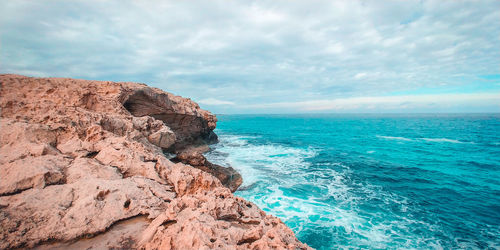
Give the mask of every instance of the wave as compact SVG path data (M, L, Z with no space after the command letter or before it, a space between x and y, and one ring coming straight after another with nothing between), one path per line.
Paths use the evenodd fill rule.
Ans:
M278 177L284 175L290 175L301 171L301 168L307 167L308 163L304 162L305 159L315 156L316 152L311 149L305 149L289 147L275 144L266 144L260 145L249 143L248 140L254 139L258 139L258 137L251 138L247 136L225 135L220 135L219 139L220 143L213 146L213 150L206 154L207 159L212 162L223 166L231 166L243 175L243 182L242 186L250 186L269 175Z
M382 138L392 140L410 141L414 141L412 139L403 137L386 136L383 136L377 135L378 138Z
M375 137L391 140L410 141L418 141L437 142L457 143L469 143L473 144L473 142L465 142L453 139L445 138L415 138L413 139L404 137L392 136L382 136L378 135Z
M422 140L432 142L440 142L457 143L464 143L464 142L457 140L445 138L419 138Z
M260 144L259 140L253 140L243 136L220 134L220 143L213 146L214 150L206 154L208 159L220 165L230 165L242 174L244 183L235 194L253 202L265 211L281 219L303 240L314 238L319 234L329 234L318 247L351 245L356 246L371 246L375 248L388 248L392 247L394 235L408 238L407 242L402 244L403 248L426 248L430 242L436 242L432 234L422 235L412 234L416 223L430 231L441 231L440 227L421 221L416 221L406 215L414 208L405 198L386 191L379 187L351 180L353 173L350 167L332 159L328 159L324 162L313 164L309 159L320 155L317 149L295 147L277 144ZM365 206L373 206L372 202L379 202L385 216L380 218L380 210L369 212L359 208ZM412 139L400 137L389 137L385 139L406 140ZM437 244L436 248L443 248Z

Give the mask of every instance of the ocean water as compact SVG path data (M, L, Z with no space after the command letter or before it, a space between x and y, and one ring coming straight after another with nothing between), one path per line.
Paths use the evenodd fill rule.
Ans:
M221 140L207 156L210 160L221 165L231 165L241 173L244 179L243 185L235 194L255 203L265 211L278 217L292 229L300 240L317 249L458 249L500 249L500 114L495 114L361 115L218 115L219 122L216 131Z

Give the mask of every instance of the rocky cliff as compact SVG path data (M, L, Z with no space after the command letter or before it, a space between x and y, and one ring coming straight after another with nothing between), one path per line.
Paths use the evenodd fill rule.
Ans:
M40 249L127 248L160 249L258 249L279 248L300 249L308 247L296 239L292 231L277 218L267 215L254 204L231 194L241 183L241 177L236 171L210 163L201 154L208 149L207 144L218 140L213 131L216 125L216 117L190 100L136 83L122 83L55 78L32 78L16 75L0 75L0 248L36 247Z

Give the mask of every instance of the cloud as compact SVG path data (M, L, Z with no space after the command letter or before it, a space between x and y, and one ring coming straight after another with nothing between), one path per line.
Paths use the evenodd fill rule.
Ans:
M470 107L479 106L492 106L497 108L497 111L500 111L500 92L496 93L453 94L416 95L385 96L371 97L340 98L332 100L320 100L297 102L286 102L250 105L246 108L259 109L285 109L303 111L358 111L383 110L387 111L394 110L403 110L425 108L445 108L451 106L466 106Z
M356 79L361 79L365 77L366 77L367 73L363 73L365 72L361 73L357 73L354 77Z
M500 2L495 0L473 1L444 1L438 0L416 1L330 1L324 0L288 2L283 0L255 1L105 1L91 0L61 1L16 1L0 0L0 72L40 76L56 76L106 80L143 82L197 100L213 99L228 100L238 104L231 108L220 105L213 107L213 112L251 112L238 106L260 104L392 95L397 92L416 93L439 86L448 87L450 93L466 93L479 92L486 88L499 91L499 79L485 80L479 76L500 74L500 23Z
M208 105L235 105L235 103L233 102L228 101L220 100L213 98L206 98L208 99L204 99L197 101L198 103Z

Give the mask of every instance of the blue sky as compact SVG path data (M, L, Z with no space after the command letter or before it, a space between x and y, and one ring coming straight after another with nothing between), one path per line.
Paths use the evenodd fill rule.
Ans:
M500 1L207 1L12 1L0 0L0 72L37 76L71 77L89 79L142 82L195 100L204 108L217 113L400 112L500 112Z

